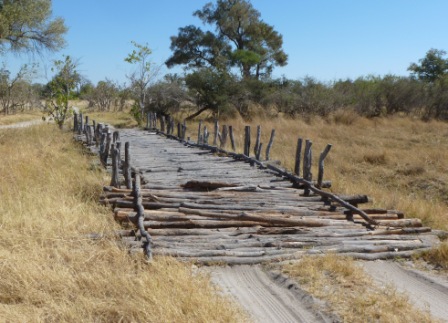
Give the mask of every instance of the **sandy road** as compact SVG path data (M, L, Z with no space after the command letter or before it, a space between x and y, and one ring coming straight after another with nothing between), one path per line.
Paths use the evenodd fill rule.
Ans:
M408 296L412 304L423 310L428 310L434 317L439 319L444 322L448 322L448 276L437 276L427 273L419 271L406 269L398 264L393 262L381 261L372 261L368 262L360 262L365 271L371 275L378 284L382 285L389 284L395 287L398 291L403 292Z
M260 266L236 266L232 267L214 267L210 268L212 281L220 287L224 293L232 296L250 315L255 322L330 322L333 321L323 315L319 310L319 306L311 297L300 290L293 288L293 284L283 277L279 276L276 277L270 276L262 270Z
M259 266L236 266L232 267L210 267L212 281L221 288L224 293L233 297L249 314L252 320L256 322L338 322L337 316L330 317L322 313L323 303L313 298L301 290L299 286L284 276L267 273ZM441 277L418 271L406 269L394 262L380 261L368 261L366 262L359 262L366 272L371 275L375 282L380 285L386 285L394 287L408 296L412 304L423 310L429 310L432 316L444 322L448 322L448 277Z

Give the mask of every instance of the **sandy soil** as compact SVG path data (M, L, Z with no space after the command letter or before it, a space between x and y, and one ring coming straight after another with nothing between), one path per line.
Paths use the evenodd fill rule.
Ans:
M444 322L448 322L448 276L444 276L436 275L426 272L405 268L397 263L384 261L380 261L359 262L365 271L371 275L377 283L382 285L389 284L395 287L398 291L403 292L407 295L412 303L417 307L424 310L428 310L434 317L439 319Z
M267 273L259 266L235 266L233 267L213 267L209 268L213 282L220 287L223 293L230 295L247 311L254 322L338 322L338 317L325 314L325 303L315 299L305 292L296 284L283 275L271 272ZM389 285L408 295L411 302L418 308L429 311L434 317L439 319L443 322L448 322L448 276L438 276L428 273L406 268L394 262L380 261L358 262L374 279L379 285Z
M300 289L297 285L280 274L268 274L262 270L260 266L236 266L232 267L214 267L210 268L212 281L220 287L224 293L232 296L249 314L254 322L332 322L332 319L324 315L320 309L324 306Z

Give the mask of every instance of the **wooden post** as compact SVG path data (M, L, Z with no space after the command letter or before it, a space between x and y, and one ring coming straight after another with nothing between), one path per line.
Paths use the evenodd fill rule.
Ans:
M100 144L102 136L103 125L102 123L98 123L97 126L95 136L96 143L96 147L98 147Z
M227 140L228 133L228 129L227 125L223 125L222 128L223 128L222 133L220 145L220 148L225 148Z
M261 143L259 143L257 152L256 153L256 158L259 162L260 161L260 157L263 144Z
M130 159L130 155L129 146L130 146L129 142L125 142L125 158L123 166L123 173L125 181L125 184L127 189L131 189L132 187L131 167Z
M96 122L97 121L93 120L92 121L92 145L94 140L96 141L96 131L97 125L96 127Z
M311 168L312 162L312 151L311 146L312 148L312 143L311 141L307 139L305 143L305 148L303 164L303 178L307 181L311 182L312 178ZM310 190L307 186L304 190L304 194L305 196L309 196L310 192Z
M303 141L302 138L298 138L296 151L295 160L294 174L300 177L300 172L301 154Z
M317 187L320 188L322 187L323 178L324 168L324 161L326 157L331 149L332 145L330 144L329 143L321 154L319 160L318 178Z
M118 131L114 131L113 134L113 141L114 145L118 140L119 142L119 133Z
M137 226L140 232L141 237L145 239L143 242L143 246L144 253L147 259L150 260L152 259L151 245L152 239L150 235L144 226L144 209L142 201L142 196L140 187L141 185L140 175L136 174L134 183L133 192L134 199L133 203L134 205L134 209L137 214Z
M198 129L198 135L197 144L201 144L202 143L201 140L201 134L202 120L199 120Z
M85 126L89 125L89 116L85 116Z
M215 120L214 127L214 133L213 142L213 146L217 146L217 141L218 137L219 127L218 120Z
M208 144L208 142L209 134L206 126L204 124L203 131L203 142L204 144Z
M165 132L165 117L162 115L160 118L161 132Z
M153 124L152 128L155 130L157 130L157 114L158 113L154 112L153 120Z
M106 143L104 151L103 160L104 165L107 166L107 161L111 150L112 138L112 134L108 127L106 126L107 131L106 136Z
M181 124L179 121L177 124L177 136L180 140L181 138L181 132L182 134L181 128Z
M122 161L121 160L121 141L117 141L115 145L116 145L116 148L118 152L118 167L121 168Z
M250 146L251 144L250 139L251 141L250 134L250 126L245 126L245 130L244 145L244 155L248 157L250 157Z
M261 133L261 126L259 125L257 126L257 130L256 141L254 147L254 155L256 156L258 153L260 143ZM260 159L258 158L257 158L258 160Z
M74 113L74 117L73 132L77 132L78 130L78 114L76 113Z
M184 119L182 125L181 129L182 131L182 140L185 140L186 136L187 127L186 124L186 119Z
M81 135L83 131L84 126L83 123L83 115L84 114L80 113L79 118L78 130L78 134Z
M236 150L233 131L233 126L229 126L229 137L231 142L232 150L234 151Z
M149 131L150 126L150 122L151 116L150 112L147 112L146 115L146 129L148 129Z
M275 136L275 129L272 129L269 142L267 146L266 153L266 160L269 160L270 156L270 152L272 147Z
M174 119L172 118L170 118L170 126L171 130L169 134L171 134L171 136L174 132Z
M112 173L110 186L112 186L118 188L119 188L119 167L118 163L119 155L118 149L117 149L114 144L112 147Z

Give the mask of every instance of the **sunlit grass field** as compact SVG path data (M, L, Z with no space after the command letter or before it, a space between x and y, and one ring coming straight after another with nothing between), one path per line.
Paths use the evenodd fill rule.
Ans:
M5 322L233 322L245 320L239 309L217 293L207 278L201 275L190 264L181 264L171 259L157 258L149 265L139 256L132 257L118 246L116 240L111 234L117 228L109 209L99 206L98 199L102 186L111 179L73 140L70 132L62 132L54 125L42 125L21 129L0 130L0 321ZM105 238L93 241L88 237L90 233L104 234Z

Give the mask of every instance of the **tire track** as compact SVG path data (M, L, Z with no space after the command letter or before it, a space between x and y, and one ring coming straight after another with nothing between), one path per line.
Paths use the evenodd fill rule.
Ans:
M396 287L398 291L403 292L407 295L412 303L417 307L423 310L428 310L435 317L440 319L444 322L448 322L448 279L445 281L430 277L426 274L411 270L406 270L396 263L383 261L373 261L369 262L362 262L361 264L365 271L370 274L375 281L383 285L390 284Z
M221 287L224 293L232 296L250 315L255 322L321 322L325 321L321 313L316 310L315 304L311 305L301 301L299 297L289 289L277 283L273 280L262 270L260 266L235 266L233 267L215 267L210 269L212 281L217 285Z

